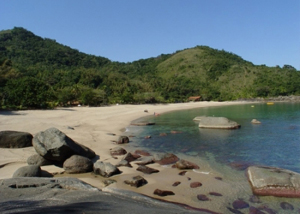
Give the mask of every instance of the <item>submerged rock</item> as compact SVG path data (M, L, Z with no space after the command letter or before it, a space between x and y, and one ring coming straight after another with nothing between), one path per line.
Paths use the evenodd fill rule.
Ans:
M160 153L158 153L154 155L154 161L159 164L161 165L165 165L172 164L178 161L180 159L177 156L171 153L165 153L167 154Z
M202 117L200 121L199 122L199 128L204 128L221 129L235 129L240 128L241 125L234 121L229 120L228 118L222 117Z
M269 196L288 197L300 197L300 174L292 171L273 167L252 166L247 169L246 173L249 181L251 185L253 193L257 195Z

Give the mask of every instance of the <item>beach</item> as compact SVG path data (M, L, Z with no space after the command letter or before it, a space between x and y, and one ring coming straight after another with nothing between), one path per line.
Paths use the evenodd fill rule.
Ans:
M52 110L35 110L4 112L0 112L0 131L8 130L28 132L33 135L52 127L59 129L75 141L92 149L98 155L94 161L99 160L105 162L116 164L122 159L122 155L116 159L110 155L110 149L119 146L123 147L129 152L133 152L139 148L130 147L130 143L119 145L115 143L120 135L125 135L124 130L130 125L131 121L157 113L162 114L166 112L205 107L243 104L246 102L189 102L189 103L145 105L116 105L101 107L83 107L59 108ZM198 208L208 209L217 212L223 212L226 205L239 196L232 186L234 182L228 182L218 179L223 176L207 164L200 165L200 170L190 170L183 176L177 175L181 170L175 169L168 166L162 166L158 164L151 164L150 167L159 170L159 173L149 174L145 174L136 170L138 165L132 163L133 168L125 167L118 167L123 173L110 177L118 182L105 187L103 183L105 178L91 173L79 174L69 174L63 173L63 169L53 165L41 167L42 169L51 173L58 177L76 177L104 191L112 191L115 189L122 189L132 191L155 198L187 205ZM27 165L27 158L36 153L33 147L18 149L0 149L0 179L11 178L13 174L19 167ZM134 187L124 184L124 180L137 175L142 175L149 183L139 188ZM198 201L196 196L200 193L207 194L210 192L217 192L225 197L210 196L215 199L205 202ZM161 197L153 194L155 189L160 189L173 191L176 195ZM190 181L198 181L202 183L201 191L189 187ZM178 180L182 184L174 188L172 184ZM245 188L247 192L251 191L249 185L245 182ZM186 197L195 194L194 198Z

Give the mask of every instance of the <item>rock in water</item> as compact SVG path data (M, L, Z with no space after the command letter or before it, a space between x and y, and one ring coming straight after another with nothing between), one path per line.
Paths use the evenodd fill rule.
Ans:
M240 124L237 123L237 122L229 120L228 118L222 117L202 117L200 121L199 122L199 128L206 128L223 129L235 129L240 128Z
M32 166L26 166L22 167L15 171L12 177L14 178L23 177L41 177L41 168L39 166L35 165L30 165Z
M300 174L292 171L273 167L266 167L252 166L247 169L246 173L249 181L252 187L253 193L257 195L269 196L288 197L300 197Z
M120 172L118 168L110 163L107 162L97 161L94 165L93 167L95 175L96 174L98 174L104 177L108 177L112 176L116 174L119 174Z
M74 155L69 158L63 163L63 168L65 169L66 173L71 173L69 174L76 173L84 173L93 171L93 164L91 160L85 157L77 155Z
M83 156L89 158L95 157L95 152L88 148L84 146L77 143L70 138L59 130L55 128L50 128L46 130L38 133L37 133L33 139L33 145L37 153L46 159L56 161L62 162L71 156L75 154Z
M171 153L165 153L167 154L162 153L158 153L154 155L154 161L159 164L161 165L165 165L172 164L178 161L180 159L177 156Z
M21 148L28 147L32 146L32 140L33 136L29 133L25 132L11 131L1 131L0 134L0 148Z

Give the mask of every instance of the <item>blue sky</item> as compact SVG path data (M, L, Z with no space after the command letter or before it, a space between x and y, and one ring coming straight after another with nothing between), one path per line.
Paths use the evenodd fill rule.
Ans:
M236 54L257 65L265 64L271 66L289 64L300 70L300 0L104 0L0 0L0 30L11 29L16 26L25 28L41 37L54 39L58 42L76 49L85 53L106 57L113 61L128 62L174 52L199 45L205 45L219 50L223 49Z

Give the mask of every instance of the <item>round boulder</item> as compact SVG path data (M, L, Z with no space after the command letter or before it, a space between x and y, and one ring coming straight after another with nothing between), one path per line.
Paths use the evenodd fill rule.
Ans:
M71 173L69 174L76 173L84 173L93 171L93 164L91 160L85 157L77 155L73 155L64 162L63 167L66 172L67 173Z
M110 163L106 162L98 161L94 164L93 169L94 173L97 174L98 174L104 177L110 177L116 174L119 174L120 172L118 168Z
M35 165L30 165L32 166L24 166L15 171L12 177L14 178L21 177L41 177L41 168L39 166Z
M28 157L27 161L28 165L35 165L42 166L51 165L54 163L52 162L48 160L47 160L38 154L33 154L35 155L30 155L32 156Z

